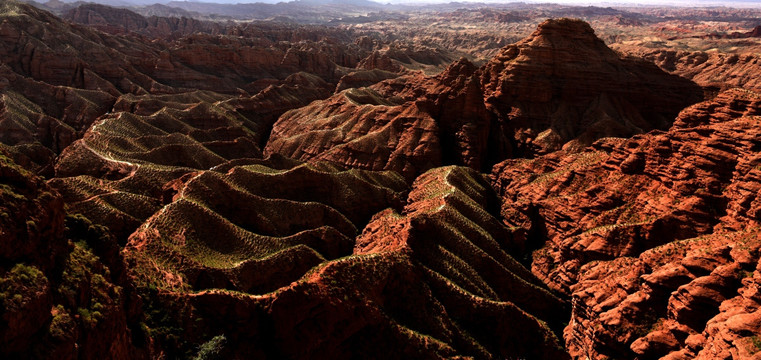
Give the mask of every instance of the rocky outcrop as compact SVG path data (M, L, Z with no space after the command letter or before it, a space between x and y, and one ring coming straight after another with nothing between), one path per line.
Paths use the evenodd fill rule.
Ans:
M326 160L348 166L376 170L395 170L411 180L420 173L444 163L454 163L479 168L485 163L490 118L482 102L482 97L475 73L477 68L463 58L436 77L426 77L421 74L408 75L379 83L369 88L346 90L330 98L284 114L274 126L265 152L281 154L303 160Z
M357 88L368 87L381 81L394 78L399 76L399 73L376 69L371 70L362 70L353 72L343 76L339 81L334 92L339 92L351 88Z
M683 110L676 119L672 129L684 129L697 126L724 123L742 117L749 117L761 115L761 96L756 92L735 88L720 93L709 101L702 102L689 107Z
M99 4L85 4L69 10L64 13L62 18L69 21L91 26L97 28L102 31L116 33L134 31L145 28L149 25L144 17L136 13L126 9L115 8Z
M654 132L629 139L603 139L579 154L555 153L532 160L509 160L494 167L493 182L503 199L502 214L507 225L526 235L528 249L533 249L532 271L552 287L574 297L573 319L564 333L570 352L577 357L658 358L671 353L674 359L712 356L711 350L736 355L740 345L750 344L749 333L728 331L722 323L730 316L753 313L755 308L730 309L731 304L745 303L744 297L736 299L739 287L757 287L751 275L757 264L757 230L761 224L758 194L761 187L758 148L761 129L757 110L759 94L733 89L712 100L687 108L668 132ZM711 320L725 311L726 316Z
M717 52L685 51L665 49L652 49L620 45L615 47L617 51L631 56L645 59L653 62L665 71L691 80L713 93L735 87L744 88L750 90L761 91L761 83L756 75L761 69L761 60L757 53L729 53Z
M275 153L302 160L325 160L344 165L369 170L392 170L402 173L407 179L411 179L421 172L441 164L441 151L438 136L439 129L434 119L415 103L391 102L370 88L346 90L326 100L313 103L306 107L287 112L275 123L265 150L267 154Z
M437 76L408 75L376 84L368 90L353 90L285 114L275 126L265 151L307 160L314 158L367 169L393 169L411 178L431 167L441 164L459 164L481 169L509 157L532 156L564 148L569 151L578 151L603 136L629 136L653 129L667 129L680 109L699 100L702 93L696 85L642 62L620 58L595 36L588 24L575 20L562 19L544 22L530 37L503 49L501 53L480 69L464 59L454 63ZM411 136L399 126L418 132L421 126L426 136ZM367 154L373 151L381 156L369 160ZM386 124L398 124L392 132ZM407 121L398 120L401 113ZM673 93L686 94L675 98Z
M574 305L572 321L566 329L565 335L569 350L579 358L613 356L620 358L716 359L751 358L759 351L757 335L761 327L758 317L760 303L758 296L758 258L761 236L757 227L750 231L732 232L679 241L648 250L636 258L625 258L589 264L581 268L579 282L574 287Z
M481 80L487 106L498 118L500 128L512 146L513 155L526 157L563 149L577 151L602 137L627 137L654 129L667 129L681 109L702 99L700 89L690 82L668 74L642 61L621 58L596 37L592 28L582 20L556 19L543 22L532 35L517 43L503 48L498 55L483 67Z
M386 53L375 50L368 56L360 61L357 66L362 69L371 70L379 70L397 73L402 71L404 68L396 61L392 60L390 56Z
M82 4L66 11L60 16L65 20L76 23L86 25L107 33L114 34L138 33L154 38L175 39L198 32L213 34L220 34L225 32L226 26L222 23L202 21L189 17L169 17L155 16L145 17L130 10L97 4Z

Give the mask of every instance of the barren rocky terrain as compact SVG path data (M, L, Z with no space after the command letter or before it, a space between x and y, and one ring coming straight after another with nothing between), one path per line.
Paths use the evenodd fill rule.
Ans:
M9 359L317 359L358 358L587 359L761 359L761 10L751 8L607 7L513 4L384 5L360 1L230 5L188 2L118 7L81 2L24 2L0 2L0 355Z

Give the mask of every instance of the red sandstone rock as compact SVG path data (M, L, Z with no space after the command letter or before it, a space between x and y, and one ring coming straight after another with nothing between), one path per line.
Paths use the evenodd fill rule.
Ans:
M694 52L658 49L652 49L624 46L615 46L616 50L632 56L652 61L665 71L687 78L715 93L718 90L724 90L735 87L758 91L761 90L761 83L757 75L761 69L761 60L757 53L738 53L732 54L704 52Z
M463 58L436 77L425 77L421 74L409 75L379 83L367 89L350 89L321 102L316 102L307 107L284 114L275 125L265 152L282 154L304 160L313 159L327 160L348 166L378 170L384 169L397 171L410 179L432 167L451 162L479 168L486 163L490 118L482 102L474 66Z
M668 132L653 132L630 139L602 139L584 152L573 154L559 152L530 160L509 160L494 167L493 182L503 199L502 214L508 226L521 228L527 233L527 246L540 248L533 252L532 271L552 287L572 295L575 302L571 322L565 332L566 343L573 357L657 358L668 355L672 358L707 358L716 351L726 354L739 354L751 333L733 332L714 318L725 310L735 314L753 313L752 307L730 309L742 286L756 286L754 280L742 280L758 263L758 230L761 225L758 208L761 175L756 152L761 123L755 113L759 94L731 89L712 100L685 109ZM545 244L533 243L546 238Z
M314 158L367 169L393 169L410 178L433 166L450 163L460 164L480 169L511 156L529 156L565 148L575 152L603 136L629 136L656 128L667 129L680 109L700 99L700 89L690 82L667 74L643 62L620 58L595 36L587 23L565 19L544 22L530 37L503 49L501 53L480 69L463 59L451 65L438 76L408 75L376 84L369 90L355 90L286 114L276 124L265 151L307 160ZM409 131L396 130L390 133L385 124L400 123L399 113L423 123L422 127L429 137L409 136ZM366 155L372 152L381 155L370 161ZM440 151L429 144L439 142ZM401 162L392 162L390 158L401 158ZM672 93L686 94L673 98ZM417 132L421 125L412 127ZM408 128L412 125L396 125Z
M545 21L526 39L502 49L482 70L481 80L487 106L498 118L500 129L513 146L515 155L530 156L564 148L576 152L603 136L627 137L653 129L667 129L680 109L701 99L701 91L692 83L666 74L643 61L621 58L600 40L588 24L580 20L561 19Z

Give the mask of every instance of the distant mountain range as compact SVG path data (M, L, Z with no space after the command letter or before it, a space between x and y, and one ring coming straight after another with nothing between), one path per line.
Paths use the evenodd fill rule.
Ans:
M226 0L204 1L179 1L157 0L91 0L87 2L97 3L112 6L141 6L157 4L168 4L187 3L210 4L224 4L228 5L257 4L255 3L268 4L285 3L292 2L313 5L346 4L356 6L378 6L380 3L367 0L303 0L289 1L267 0ZM83 2L79 0L54 0L57 2L70 3Z

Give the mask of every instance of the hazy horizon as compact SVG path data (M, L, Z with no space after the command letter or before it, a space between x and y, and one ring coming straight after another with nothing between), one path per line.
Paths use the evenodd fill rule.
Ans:
M516 1L494 0L460 0L456 1L438 0L358 0L358 2L370 1L383 5L387 4L398 5L426 5L460 3L469 3L473 4L480 3L492 5L499 4L521 3L532 4L552 4L586 6L666 6L689 7L723 6L732 7L746 7L761 6L761 0L678 0L674 1L652 0L624 1L596 0L530 0ZM240 4L264 3L268 4L285 3L297 1L333 3L350 3L354 0L292 0L288 1L274 0L87 0L84 2L90 2L110 4L116 4L120 3L138 5L166 4L174 2L187 2L208 3L227 4L231 5ZM63 0L63 2L72 3L82 0Z

